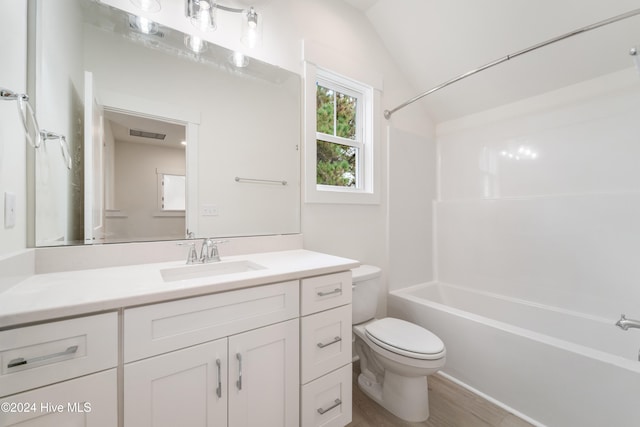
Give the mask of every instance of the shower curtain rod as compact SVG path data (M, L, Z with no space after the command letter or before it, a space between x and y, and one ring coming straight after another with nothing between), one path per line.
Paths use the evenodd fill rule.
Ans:
M640 14L640 8L630 11L610 18L572 31L513 53L453 78L418 95L390 110L384 110L384 117L389 120L393 113L417 101L426 96L472 75L490 68L514 58L546 46L589 31L635 16Z

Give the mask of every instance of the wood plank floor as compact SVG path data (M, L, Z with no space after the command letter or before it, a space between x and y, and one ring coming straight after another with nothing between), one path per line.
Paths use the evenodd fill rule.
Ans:
M354 362L353 385L353 421L346 427L532 427L532 425L475 394L438 375L429 376L429 395L430 417L426 422L414 423L403 421L381 407L366 396L357 386L357 377L359 373L359 364Z

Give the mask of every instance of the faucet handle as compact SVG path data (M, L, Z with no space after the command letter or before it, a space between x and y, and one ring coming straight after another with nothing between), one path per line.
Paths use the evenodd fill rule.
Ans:
M193 264L198 263L198 256L197 251L195 247L195 243L193 242L180 242L176 244L179 246L187 246L189 247L186 264Z
M226 243L230 240L212 240L211 243L212 243L210 256L209 257L210 261L215 262L219 262L220 260L219 252L217 244Z

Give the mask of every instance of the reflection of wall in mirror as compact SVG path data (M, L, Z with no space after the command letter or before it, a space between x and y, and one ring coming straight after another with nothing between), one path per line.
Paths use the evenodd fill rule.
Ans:
M159 239L179 239L185 237L185 221L184 212L178 213L174 216L159 213L157 183L157 171L169 170L181 174L185 174L185 149L160 147L155 145L134 143L115 140L114 149L114 172L113 205L111 209L116 209L119 214L112 216L107 215L105 225L106 231L105 242Z
M295 233L300 232L299 177L300 108L300 80L294 77L280 84L237 76L225 71L133 44L120 36L85 27L85 67L93 71L97 92L105 91L125 94L154 103L167 104L193 111L199 111L201 116L198 139L198 206L212 204L219 207L218 216L198 216L198 236L234 236ZM288 181L289 185L239 184L233 179L237 176Z
M59 243L82 242L84 225L83 210L84 205L82 160L83 154L83 96L84 90L82 68L82 19L78 0L63 0L54 2L46 1L38 1L38 12L47 17L38 21L38 31L48 35L39 39L36 90L35 108L40 128L66 135L73 161L73 169L68 171L61 157L60 150L55 141L36 151L36 177L35 182L37 210L35 214L36 228L36 244L43 245Z

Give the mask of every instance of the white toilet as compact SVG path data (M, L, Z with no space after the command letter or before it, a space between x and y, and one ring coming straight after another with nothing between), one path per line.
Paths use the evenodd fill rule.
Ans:
M406 421L419 422L426 420L429 416L427 376L436 372L444 366L446 352L443 342L433 333L417 325L403 320L392 318L375 319L380 281L380 269L373 266L364 265L352 270L353 284L353 329L355 340L355 351L360 360L361 373L358 379L358 385L363 392L393 414Z

